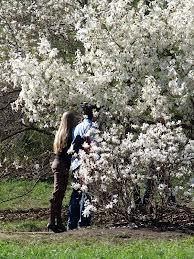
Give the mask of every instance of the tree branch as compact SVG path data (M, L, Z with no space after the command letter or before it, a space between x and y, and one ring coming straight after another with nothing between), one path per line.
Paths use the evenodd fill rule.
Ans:
M24 124L25 128L18 130L9 135L4 137L4 138L1 139L1 142L3 142L9 139L10 138L11 138L17 135L18 134L22 133L23 132L33 130L31 131L36 131L43 134L51 136L55 136L54 135L52 132L46 131L47 130L37 128L33 126L29 126L25 125Z
M20 123L25 127L26 127L27 130L31 130L36 131L40 133L42 133L49 136L53 136L55 135L51 132L44 129L39 128L34 126L35 125L29 124L31 125L27 125L23 123Z
M14 89L10 91L4 91L6 92L0 91L0 93L4 92L2 93L4 94L0 95L0 97L3 97L11 94L18 93L22 90L20 89Z
M6 109L13 101L14 103L14 100L12 100L8 102L5 106L0 108L0 111L2 111Z

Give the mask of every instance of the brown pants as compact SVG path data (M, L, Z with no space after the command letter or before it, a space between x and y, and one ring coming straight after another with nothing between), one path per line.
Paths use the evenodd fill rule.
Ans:
M60 225L62 224L62 219L61 215L62 211L62 204L65 193L67 187L69 174L69 167L64 161L57 159L56 158L53 162L52 166L52 170L54 174L54 187L53 196L51 200L50 201L50 222L48 223L55 225L55 224Z

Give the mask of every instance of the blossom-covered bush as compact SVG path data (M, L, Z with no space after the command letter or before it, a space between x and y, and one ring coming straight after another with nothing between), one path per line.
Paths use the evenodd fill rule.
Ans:
M41 121L45 122L40 126L48 125L48 127L54 125L53 120L58 120L58 117L53 115L49 116L50 112L61 114L61 111L71 103L69 95L69 90L65 91L64 82L69 85L70 69L71 63L73 62L77 45L74 28L74 13L77 8L80 8L80 4L76 1L61 0L53 1L36 1L26 0L22 1L12 0L10 1L2 0L0 10L0 26L1 30L0 35L1 39L0 44L0 68L1 72L0 77L0 91L9 92L15 90L21 91L17 103L13 104L13 108L17 109L21 107L22 110L30 121ZM75 77L75 72L71 78ZM60 70L63 74L61 77ZM20 107L18 105L20 102Z
M86 205L86 216L90 210L103 209L107 209L112 212L130 217L131 211L140 205L149 205L156 210L162 207L164 208L172 205L172 196L176 198L176 202L182 202L191 198L193 186L191 182L192 170L191 160L193 155L193 148L178 124L173 122L169 122L165 124L159 123L152 125L144 124L141 126L134 125L133 127L141 133L129 133L123 138L121 138L122 127L118 128L118 125L114 125L109 132L101 133L97 132L92 143L89 155L82 151L80 153L82 163L77 177L82 180L80 186L73 186L79 188L83 191L89 192L92 198L91 202L88 201L88 208Z
M128 212L135 206L138 192L142 198L147 189L151 190L146 199L155 206L162 204L166 205L170 196L181 197L190 197L190 187L191 167L189 154L193 152L193 146L189 144L193 134L191 130L194 119L194 72L193 68L194 58L194 0L156 0L152 1L136 0L107 0L77 1L63 0L29 1L3 0L0 9L1 21L0 62L0 90L5 91L14 88L20 91L17 101L11 106L15 109L21 108L27 119L41 127L56 128L59 117L64 110L69 109L78 110L81 102L87 101L102 107L99 123L101 132L98 138L92 146L90 155L81 154L84 161L80 173L84 175L85 183L81 189L90 191L101 207L110 209L116 205L121 211ZM179 120L181 125L176 125Z
M128 124L129 116L135 120L140 118L144 120L149 119L154 120L161 116L167 119L180 119L188 125L193 119L193 55L193 36L194 32L193 19L194 1L165 1L150 1L150 5L143 1L121 0L117 1L99 0L92 1L83 7L75 1L62 0L53 2L49 1L39 6L34 5L21 5L21 12L25 14L31 9L33 21L28 21L29 25L38 26L35 35L23 23L21 18L17 29L13 20L9 21L11 25L10 38L12 30L17 34L19 49L12 47L8 57L12 56L7 65L12 67L11 73L12 77L8 76L7 81L13 81L15 87L21 87L22 93L19 99L22 105L26 103L23 108L30 117L48 108L48 98L43 98L40 102L39 93L46 92L55 107L67 108L73 104L80 103L83 99L93 101L105 108L113 118L120 119ZM67 46L66 41L60 39L72 34L67 32L74 29L74 45L77 50L71 59L67 53ZM9 26L3 23L4 29L9 31ZM35 64L37 68L36 73L32 73ZM22 77L29 73L27 81ZM59 68L59 73L52 74L51 71L56 72ZM44 119L44 116L39 116L39 120ZM29 106L29 98L33 104ZM26 82L32 87L26 87ZM61 102L61 97L67 101ZM21 65L29 62L28 66ZM53 120L52 114L48 119ZM15 20L19 17L11 16ZM66 93L67 85L69 94ZM76 39L79 44L75 45ZM13 55L14 51L17 55Z

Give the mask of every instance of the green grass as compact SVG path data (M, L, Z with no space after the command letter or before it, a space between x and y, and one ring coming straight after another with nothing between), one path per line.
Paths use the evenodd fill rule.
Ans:
M69 258L78 258L82 259L87 258L105 258L120 259L141 258L152 259L163 258L167 259L171 258L190 259L194 259L194 238L171 240L143 240L139 239L135 241L132 235L131 238L124 238L112 235L102 236L97 235L95 238L95 230L91 231L94 235L87 235L88 232L84 232L80 234L81 230L77 232L69 232L62 234L34 233L37 231L45 231L46 227L47 221L38 219L33 220L29 219L22 220L6 221L0 221L0 231L9 231L13 233L0 233L0 259L8 258L12 259L29 258L39 259L48 258L64 259ZM39 182L33 190L32 192L25 196L5 203L0 203L0 210L9 209L15 210L18 209L43 208L47 208L49 204L49 200L52 194L53 188L53 183L45 182ZM20 181L13 180L11 181L2 181L0 184L0 200L3 200L18 196L30 190L34 183L34 181L19 180ZM71 191L69 187L64 202L64 206L68 201L70 192ZM27 232L33 232L31 233L17 233L18 231Z
M0 221L0 231L7 232L33 232L42 231L46 231L46 226L48 222L48 220L37 220L23 219L23 220L5 221Z
M35 183L35 181L21 180L11 180L7 181L0 181L0 209L1 211L9 209L13 211L18 210L27 210L32 208L36 209L37 208L49 208L49 201L52 196L53 188L53 183L44 181L45 182L38 182L33 190L28 194L22 197L5 202L1 203L1 201L11 199L26 193L31 190ZM41 219L17 219L19 220L7 221L0 220L0 231L19 232L28 232L45 231L47 223L48 223L48 219L43 220ZM68 204L71 191L71 187L69 186L67 191L63 202L63 206Z
M90 239L85 237L80 240L75 241L64 236L64 241L61 243L56 243L56 241L52 241L52 243L49 243L44 240L39 239L30 243L15 241L0 241L0 259L17 258L37 258L35 259L52 258L60 259L73 258L71 259L78 258L82 259L89 258L105 258L119 259L121 258L126 259L130 258L153 259L161 258L164 259L176 258L185 259L194 258L194 239L169 241L153 241L149 240L145 241L136 240L121 242L120 243L111 241L103 240L103 242L98 240Z
M38 208L47 208L49 205L49 201L52 195L53 187L53 183L51 182L38 182L33 190L29 194L25 195L22 197L5 202L1 203L1 201L7 200L24 194L31 190L33 186L35 183L35 181L19 180L11 180L7 181L1 181L0 184L0 210L10 209L13 210L23 209ZM70 187L66 193L64 201L64 206L69 201L70 191L71 193Z

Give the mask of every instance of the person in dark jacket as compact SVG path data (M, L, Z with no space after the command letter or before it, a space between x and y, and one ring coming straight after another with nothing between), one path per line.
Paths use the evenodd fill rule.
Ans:
M83 217L83 212L85 205L85 200L90 198L88 194L83 192L82 191L78 189L78 190L73 189L70 200L68 214L67 230L71 230L75 229L79 227L85 227L90 226L91 222L91 216L87 217ZM91 128L95 127L93 123L93 109L96 109L96 106L86 103L84 103L81 108L82 108L83 121L76 126L74 131L73 134L73 148L76 153L78 153L80 149L84 149L86 151L81 145L85 142L83 141L90 142L88 141L90 140L85 137L87 133ZM81 163L79 159L75 157L72 161L71 168L73 175L77 175L76 174L79 170ZM74 179L75 183L78 179Z
M50 217L48 225L47 224L48 231L50 230L57 233L65 231L66 229L62 222L61 211L62 213L62 203L68 183L69 171L71 163L71 159L72 155L67 152L70 147L72 142L73 131L75 124L75 118L73 112L65 112L62 116L61 120L60 125L56 133L53 146L55 156L54 160L52 164L52 170L54 174L54 189L52 198L50 201Z

